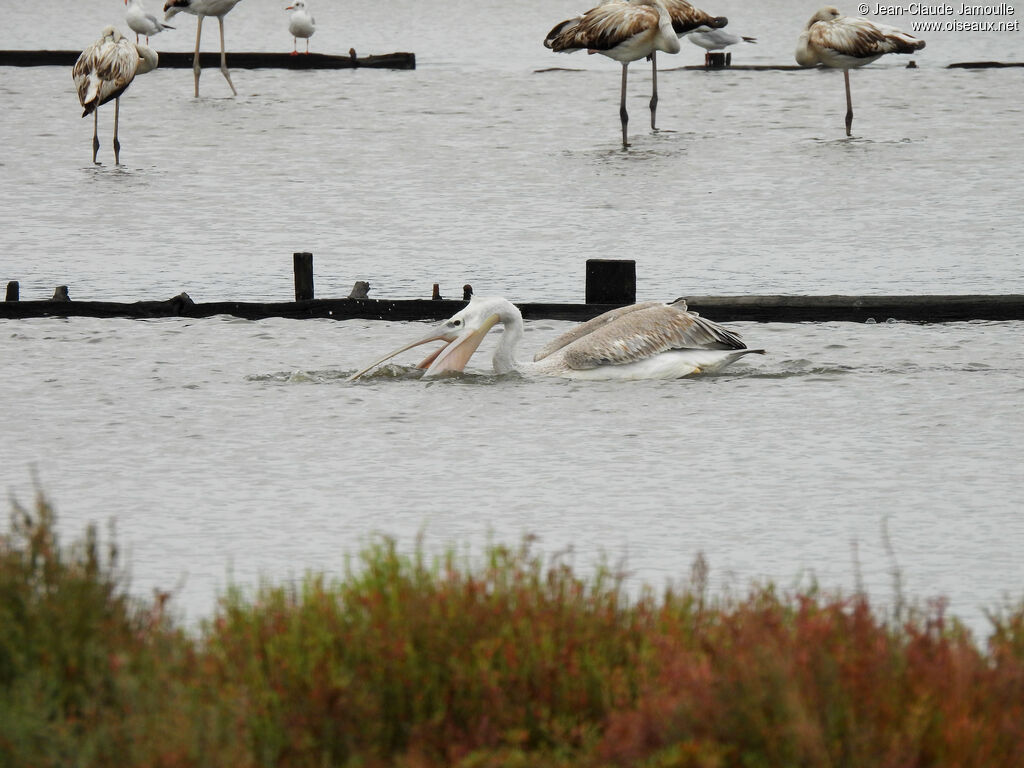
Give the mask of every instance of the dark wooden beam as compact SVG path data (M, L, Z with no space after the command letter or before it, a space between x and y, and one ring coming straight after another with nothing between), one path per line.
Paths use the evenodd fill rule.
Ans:
M755 321L760 322L887 321L942 322L976 320L1024 320L1024 295L847 296L693 296L687 297L689 308L717 322ZM0 319L73 316L146 318L159 317L207 317L226 314L249 319L261 319L270 317L396 320L442 320L465 306L466 301L439 299L319 299L290 302L235 302L229 301L193 303L186 293L165 301L109 302L67 300L13 301L0 303ZM576 321L586 320L623 303L602 303L582 304L517 302L525 318Z
M289 53L259 52L228 52L226 58L231 69L283 68L288 69L331 69L380 68L414 70L416 65L414 53L403 52L357 57L351 55L303 54L294 56ZM56 50L0 50L0 66L32 67L37 66L73 66L80 55L80 51ZM159 51L159 67L191 69L193 65L193 52ZM200 52L200 65L205 68L220 68L220 52Z

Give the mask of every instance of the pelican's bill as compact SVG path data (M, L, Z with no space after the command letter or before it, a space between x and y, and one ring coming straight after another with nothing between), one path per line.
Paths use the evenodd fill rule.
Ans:
M496 314L488 317L477 327L471 327L464 323L458 315L432 328L424 335L396 349L348 377L346 381L354 381L377 366L410 349L434 341L442 341L446 344L427 357L416 366L426 370L424 376L434 376L442 373L462 371L488 332L499 319Z

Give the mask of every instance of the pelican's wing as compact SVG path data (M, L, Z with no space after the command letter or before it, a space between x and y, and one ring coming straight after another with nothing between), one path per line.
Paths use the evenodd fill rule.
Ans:
M562 22L550 31L544 42L545 46L557 52L584 49L599 51L612 49L630 37L641 33L658 24L658 12L652 6L634 5L623 0L613 0L589 10L581 16Z
M535 361L541 360L560 349L629 313L647 308L666 306L663 302L649 301L630 305L605 312L581 324L575 326L557 337L542 348L534 356Z
M808 32L809 41L814 46L833 50L838 53L859 58L877 57L889 53L911 53L924 47L924 41L890 26L875 23L862 17L842 17L830 22L819 22L812 25Z
M566 345L560 355L569 368L577 370L594 368L604 365L618 365L636 362L672 349L746 349L739 335L723 327L685 310L685 302L669 305L651 302L619 315Z

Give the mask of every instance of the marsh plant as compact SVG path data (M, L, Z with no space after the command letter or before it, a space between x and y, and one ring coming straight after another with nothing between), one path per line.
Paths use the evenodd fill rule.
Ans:
M93 526L67 547L59 542L51 505L41 494L30 508L14 503L8 534L0 536L0 766L212 766L351 767L644 766L661 768L930 766L1024 766L1024 607L1017 605L990 614L991 634L981 646L938 600L894 618L875 612L864 594L828 594L815 587L784 592L768 584L728 597L709 595L706 563L699 557L684 586L626 592L618 570L601 566L584 579L562 557L544 557L528 538L516 547L492 545L476 559L453 550L429 557L421 543L408 554L383 537L349 559L339 578L310 573L300 584L228 590L206 622L186 630L175 621L165 592L145 601L130 595L112 533L105 544Z

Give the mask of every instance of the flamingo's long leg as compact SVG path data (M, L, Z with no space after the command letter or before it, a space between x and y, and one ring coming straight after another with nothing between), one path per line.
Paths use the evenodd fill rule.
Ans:
M194 94L197 99L199 95L199 82L201 70L200 61L200 52L201 30L204 17L200 14L197 18L197 31L196 42L193 65L194 77Z
M119 97L115 98L114 119L113 144L115 159L115 165L119 165L119 157L120 145L118 137L119 105Z
M622 128L622 138L623 148L628 147L627 135L628 113L626 107L627 76L628 70L628 62L623 62L622 67L621 92L620 101L620 117Z
M97 155L100 144L98 138L98 108L94 110L94 125L93 148L93 163L97 165Z
M658 102L657 81L657 68L656 51L653 51L650 57L652 65L652 94L650 102L651 122L651 127L653 131L657 131L656 122L656 110Z
M847 68L844 72L845 87L846 91L847 111L845 120L846 128L846 135L851 137L851 128L853 120L853 111L851 94L849 76L849 71Z
M228 83L232 90L233 94L237 96L237 92L233 84L227 67L226 60L224 29L224 23L223 16L218 17L220 33L221 53L221 70Z

